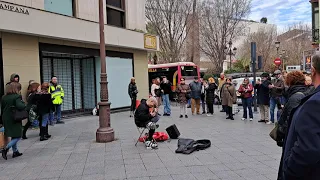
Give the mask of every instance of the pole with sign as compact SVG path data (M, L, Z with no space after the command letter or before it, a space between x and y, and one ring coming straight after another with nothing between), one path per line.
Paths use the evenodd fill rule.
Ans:
M282 65L282 62L280 58L278 57L274 60L274 64L278 67L279 70L281 63Z

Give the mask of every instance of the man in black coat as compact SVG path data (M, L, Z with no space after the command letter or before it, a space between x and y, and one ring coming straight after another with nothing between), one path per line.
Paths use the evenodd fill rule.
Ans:
M283 176L284 180L319 180L320 174L320 110L319 112L320 102L320 55L315 55L312 59L312 80L315 88L314 92L302 99L299 107L295 109L291 115L292 122L288 122L289 130L287 138L285 142L285 146L283 160Z
M159 127L158 126L156 123L157 123L159 119L157 107L157 100L153 97L152 97L147 100L146 99L142 99L140 104L136 110L135 113L134 117L136 126L139 127L143 127L149 129L149 134L145 144L148 149L150 148L155 149L153 148L157 148L157 146L156 142L153 141L153 134L155 133L155 129Z
M262 119L257 122L263 122L267 123L269 120L269 109L270 101L269 90L269 86L271 83L271 81L269 79L269 74L267 73L263 73L261 76L262 81L257 81L257 82L254 87L255 88L256 88L258 92L257 95L257 101L259 105L260 110L261 118Z

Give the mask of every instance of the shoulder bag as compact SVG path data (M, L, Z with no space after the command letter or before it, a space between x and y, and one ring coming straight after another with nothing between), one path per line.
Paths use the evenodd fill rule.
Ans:
M19 110L15 108L17 107L13 106L12 105L11 109L14 122L18 123L25 119L27 119L29 115L27 111L25 110Z

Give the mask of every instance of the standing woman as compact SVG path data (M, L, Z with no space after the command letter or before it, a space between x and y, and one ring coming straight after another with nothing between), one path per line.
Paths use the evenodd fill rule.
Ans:
M206 88L206 101L208 109L209 112L208 112L207 116L212 116L214 112L214 108L213 105L214 107L215 92L218 87L216 83L215 82L214 77L213 79L212 77L208 79L209 84Z
M135 109L136 109L136 102L138 91L135 81L135 79L136 78L132 77L130 83L128 87L128 93L130 97L131 101L130 116L131 117L133 117Z
M180 104L180 118L183 118L183 114L185 118L188 118L187 111L188 99L190 99L190 94L191 90L189 86L190 85L185 84L185 79L183 78L180 79L180 84L178 86L176 91L178 94L178 100Z
M33 83L29 85L28 90L29 94L27 94L27 105L26 109L29 114L30 114L30 111L33 106L36 107L36 104L33 104L35 95L36 94L38 89L40 85L39 83ZM26 134L27 131L31 125L36 119L30 119L30 115L28 118L28 122L25 125L23 129L23 132L22 139L27 139Z
M232 105L236 103L237 97L235 88L232 82L231 78L227 78L226 81L225 85L223 87L222 92L223 96L222 101L222 105L224 105L225 106L227 111L226 112L228 116L226 119L234 120L233 116Z
M40 141L44 141L51 137L52 136L48 134L48 125L50 113L51 112L54 110L54 106L51 99L51 95L48 91L50 84L46 82L45 81L38 89L38 94L37 92L34 98L34 102L33 103L37 104L37 109L40 121L41 122L40 126Z
M238 91L241 95L243 110L244 114L243 115L242 120L246 120L247 118L247 108L249 111L249 115L250 121L253 121L252 103L252 95L253 87L250 83L248 78L245 78L243 82L240 86Z
M15 107L15 109L21 111L25 109L26 107L25 103L22 101L22 97L20 92L21 90L21 84L17 82L11 82L11 83L7 85L5 94L2 98L1 103L1 110L3 123L5 130L5 136L7 137L11 137L11 140L7 145L2 151L2 156L6 161L7 159L7 154L10 148L12 147L13 153L12 157L14 158L22 155L23 154L18 151L17 144L20 139L21 139L22 133L22 122L15 122L12 115L12 107Z

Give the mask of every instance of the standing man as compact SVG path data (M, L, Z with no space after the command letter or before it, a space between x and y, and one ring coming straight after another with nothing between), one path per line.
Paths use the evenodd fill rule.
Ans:
M271 83L269 80L269 74L267 73L263 73L261 76L262 81L258 80L255 85L254 88L257 89L257 104L259 105L261 118L262 119L257 122L261 122L268 123L269 121L269 109L270 101L269 90L269 86Z
M55 109L56 121L57 124L64 124L63 120L62 122L61 119L61 106L63 102L64 96L64 91L61 85L58 84L58 80L56 76L53 76L51 80L51 84L52 84L49 88L49 92L51 95L52 101L54 105ZM52 113L50 113L50 117L49 118L50 122L49 122L52 126L53 124L54 116L54 112Z
M282 76L282 74L280 70L276 70L274 73L276 79L275 79L271 85L269 85L270 93L270 120L267 124L275 123L274 122L274 113L277 102L281 101L280 102L282 105L283 103L283 95L285 88L284 82Z
M201 91L202 87L201 82L200 83L198 77L194 77L194 81L189 84L191 91L191 108L192 114L193 116L195 112L195 108L196 108L196 112L199 116L200 114L200 107L201 95Z
M220 94L220 99L222 99L222 96L221 92L222 88L225 83L225 76L223 72L222 74L221 72L220 77L218 80L218 90ZM225 108L226 107L222 106L222 110L219 112L226 112Z
M161 81L160 87L162 90L163 91L162 98L164 106L164 112L163 116L169 116L171 115L171 111L169 95L171 92L171 88L172 84L168 81L166 77L163 77L162 82Z
M300 106L291 113L292 120L289 119L288 125L289 129L288 134L285 145L284 151L282 172L280 172L283 176L284 180L318 180L320 176L320 113L319 109L320 103L320 55L315 55L312 59L312 73L311 77L313 82L316 89L312 93L301 100Z

